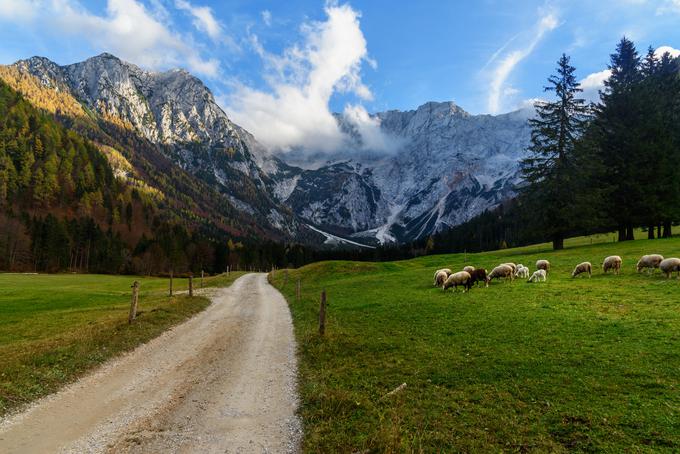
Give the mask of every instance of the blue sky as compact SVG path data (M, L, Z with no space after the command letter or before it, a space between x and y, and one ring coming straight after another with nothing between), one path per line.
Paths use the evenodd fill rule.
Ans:
M367 113L389 109L412 109L425 102L452 100L471 113L500 113L514 109L531 99L542 96L542 87L560 54L566 51L593 94L606 74L602 72L616 43L624 34L634 40L642 52L650 45L680 47L680 0L558 1L440 1L355 0L349 1L175 0L0 0L0 64L35 55L46 56L61 64L73 63L106 50L147 69L158 70L181 66L202 78L231 116L272 146L290 147L305 143L322 148L335 127L329 112L346 112L370 129Z

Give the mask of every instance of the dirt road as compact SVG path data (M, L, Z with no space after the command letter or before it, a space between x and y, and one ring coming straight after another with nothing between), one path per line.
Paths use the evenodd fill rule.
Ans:
M126 355L109 363L60 392L40 401L22 413L0 422L0 453L96 452L165 452L275 453L296 452L300 436L300 424L295 414L297 403L295 377L296 371L295 348L291 318L285 301L278 291L269 285L264 274L250 274L239 278L231 287L214 292L212 305L195 317Z

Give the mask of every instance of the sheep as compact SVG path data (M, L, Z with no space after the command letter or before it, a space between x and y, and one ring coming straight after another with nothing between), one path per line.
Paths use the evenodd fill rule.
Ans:
M648 255L645 255L638 261L637 266L637 272L639 273L644 268L651 268L651 272L653 273L655 268L659 268L660 263L664 260L664 256L657 254L652 254Z
M484 282L486 287L488 287L489 279L487 275L487 271L484 269L479 268L481 269L476 269L474 270L470 273L471 277L471 285L473 285L478 282Z
M471 274L472 274L473 271L475 271L475 267L468 265L463 268L463 271L465 271Z
M604 259L602 266L603 272L606 273L610 270L614 270L615 274L619 274L622 262L621 256L609 256Z
M580 274L588 272L588 277L590 278L592 274L592 266L590 262L582 262L575 267L572 273L572 277L575 277Z
M506 262L508 263L502 263L501 266L504 265L508 266L512 268L512 272L515 273L517 268L517 265L511 262Z
M435 286L438 286L436 287L442 286L449 276L446 272L447 271L439 271L436 276L435 279Z
M536 268L539 270L544 270L547 272L545 273L549 272L550 268L550 263L548 260L540 259L536 261Z
M515 273L515 277L524 278L528 278L530 272L529 268L523 265L518 265L517 269Z
M534 282L546 281L546 270L544 269L537 269L531 276L527 282L529 283Z
M491 273L488 276L489 283L492 279L497 278L497 279L502 277L507 279L509 277L511 281L514 280L513 268L506 264L502 264L493 269Z
M445 269L440 269L435 271L434 276L434 286L438 287L439 286L442 284L437 282L437 275L441 272L445 272L446 274L446 278L448 278L448 276L452 274L452 271L450 269L444 268Z
M677 271L678 275L678 279L680 279L680 259L676 258L669 258L664 260L660 263L659 267L661 271L665 273L667 278L670 278L672 272Z
M464 292L471 288L471 274L465 271L460 271L449 276L442 286L442 289L445 290L451 287L454 287L454 292L460 284L464 287Z

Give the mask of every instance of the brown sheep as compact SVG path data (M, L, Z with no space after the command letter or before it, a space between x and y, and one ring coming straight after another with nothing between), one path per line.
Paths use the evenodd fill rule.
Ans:
M471 285L473 285L478 282L484 282L485 286L488 287L489 281L486 270L479 268L481 269L476 269L471 272L473 273L470 273L471 277Z
M447 280L443 283L442 289L445 290L451 287L454 287L454 292L460 284L464 287L464 292L471 288L471 274L465 271L460 271L449 276Z
M680 259L676 258L669 258L662 261L659 266L662 272L664 272L667 278L671 277L672 272L676 271L678 274L678 279L680 279Z
M575 267L572 273L572 277L575 277L580 274L588 272L588 277L590 278L592 274L592 266L590 262L583 262L581 263Z
M508 265L503 264L496 267L492 271L488 276L488 282L495 278L499 279L502 278L510 278L511 281L514 280L514 273L512 268Z
M550 262L547 260L541 259L536 261L536 268L540 270L542 270L541 269L546 271L546 273L549 272L550 268Z
M609 256L604 259L602 266L604 274L610 270L614 270L615 274L619 274L622 262L621 256Z

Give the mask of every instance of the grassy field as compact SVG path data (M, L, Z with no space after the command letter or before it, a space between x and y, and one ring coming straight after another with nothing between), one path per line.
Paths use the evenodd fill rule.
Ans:
M535 260L547 257L553 266L547 283L493 282L489 288L476 288L468 293L445 292L432 286L433 271L444 266L459 270L464 264L464 254L431 256L407 261L382 263L323 262L295 270L274 272L269 278L289 299L299 343L302 410L305 431L304 452L680 452L680 281L635 273L636 259L648 252L680 257L680 238L623 243L599 242L584 238L566 242L576 246L555 253L544 245L467 256L467 263L489 268L506 261L528 264L533 272ZM603 275L599 266L604 256L618 253L625 261L622 275ZM324 287L328 293L326 337L320 338L316 332L319 294ZM596 267L592 279L569 277L574 265L588 259ZM302 300L295 301L295 281L301 278ZM403 382L408 386L396 395L386 395Z
M168 279L127 276L61 274L51 275L0 274L0 415L56 390L93 367L158 335L169 327L184 320L207 306L209 302L207 298L199 297L190 298L184 293L171 298L167 296ZM136 278L141 284L137 320L131 325L127 324L132 283ZM205 286L226 286L243 273L232 273L228 277L224 275L206 278L204 282ZM187 291L187 279L174 279L175 292ZM199 279L195 279L195 288L199 287Z

